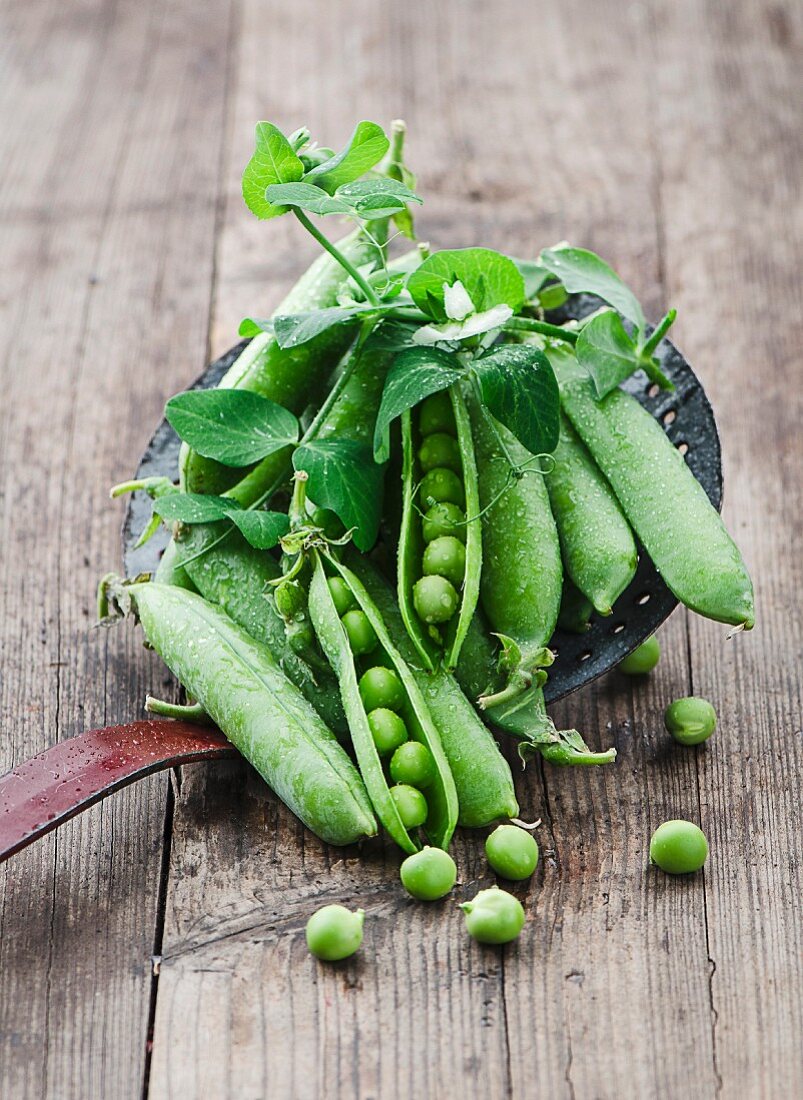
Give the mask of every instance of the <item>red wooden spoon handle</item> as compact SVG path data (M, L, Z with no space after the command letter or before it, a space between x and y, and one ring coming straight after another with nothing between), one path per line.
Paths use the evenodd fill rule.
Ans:
M123 786L152 773L175 765L237 756L237 751L217 729L175 720L144 720L128 724L87 731L46 750L0 777L0 863L20 849Z

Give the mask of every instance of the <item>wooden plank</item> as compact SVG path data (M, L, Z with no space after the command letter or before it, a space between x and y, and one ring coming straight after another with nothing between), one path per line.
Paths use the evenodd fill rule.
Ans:
M666 215L666 271L672 299L680 309L679 338L700 371L716 409L724 440L726 517L738 537L756 583L758 624L751 635L724 644L721 631L700 620L689 621L694 690L715 701L721 721L717 735L697 761L702 823L711 841L712 857L706 871L706 910L711 962L712 1031L718 1076L724 1096L791 1096L803 1093L803 1058L799 1038L803 1025L803 948L800 779L803 756L800 728L803 621L799 596L803 575L800 555L803 453L798 426L802 410L799 359L803 333L799 285L801 231L799 109L803 87L797 43L803 30L799 5L744 3L726 11L713 3L657 4L654 33L662 144L662 199Z
M540 879L522 893L531 912L532 930L503 961L513 1095L528 1095L536 1080L548 1096L681 1096L692 1079L701 1097L715 1086L709 1038L708 977L702 879L675 885L647 869L650 829L684 805L684 791L695 786L693 762L668 752L659 717L664 699L685 693L688 675L682 613L660 631L665 658L647 684L614 675L554 709L557 722L582 729L592 742L615 743L619 753L615 767L601 771L568 772L542 765L545 860ZM534 234L539 244L564 237L602 252L632 282L653 317L665 309L661 264L661 218L656 202L648 73L641 57L650 40L636 10L610 4L571 4L545 9L528 35L517 19L475 25L465 32L464 49L492 38L505 67L487 109L489 122L505 118L505 105L525 81L533 108L529 120L514 114L514 126L524 127L518 192L536 195ZM515 226L517 191L511 184L511 226ZM683 1049L683 1060L665 1056L671 1049ZM506 247L517 248L512 231ZM484 64L478 54L471 69Z
M132 717L147 687L172 688L160 664L144 654L131 632L93 631L93 591L98 575L120 561L114 512L106 502L108 485L128 474L167 393L204 357L217 186L214 149L222 134L229 5L199 15L191 3L117 4L88 1L70 8L42 2L15 6L2 37L9 59L0 88L6 120L2 183L4 336L2 462L3 556L2 713L4 767L84 727ZM136 1095L143 1077L166 789L161 776L119 794L7 864L1 875L0 962L5 992L0 1001L0 1094L18 1097ZM203 126L204 146L190 137Z
M410 1096L411 1092L528 1095L536 1079L545 1095L679 1095L691 1076L705 1093L714 1087L702 879L668 887L645 868L649 829L695 789L694 760L669 753L656 720L665 699L688 690L685 629L680 616L665 631L667 658L653 682L637 689L618 678L561 708L560 716L606 741L613 735L622 755L616 771L577 774L532 766L519 785L524 816L543 817L544 866L522 894L531 909L530 924L518 947L501 955L470 944L450 907L411 906L395 882L397 855L370 846L359 865L320 848L242 770L193 772L178 801L155 1037L152 1096L196 1095L213 1079L223 1095L322 1095ZM215 306L214 350L230 345L238 318L259 302L274 303L310 253L289 218L263 228L242 209L238 183L256 117L272 117L289 126L307 122L328 139L345 138L354 117L404 115L410 126L410 157L427 199L419 227L435 245L480 243L525 254L566 234L611 256L655 312L663 303L645 71L630 60L649 36L610 5L545 10L533 26L522 25L518 5L432 5L409 12L394 7L314 9L305 4L272 8L244 5L232 145ZM368 912L366 945L358 958L338 968L319 968L305 954L302 931L305 919L324 899L364 905ZM467 834L456 843L465 897L489 882L479 836ZM348 53L340 57L333 48L343 27L350 27ZM520 87L528 87L532 108L514 112ZM603 80L613 101L591 95ZM663 1056L673 1046L685 1049L683 1061Z

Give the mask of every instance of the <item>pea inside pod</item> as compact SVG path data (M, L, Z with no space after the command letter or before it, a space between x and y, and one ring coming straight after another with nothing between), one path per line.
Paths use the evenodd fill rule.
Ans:
M447 848L457 822L458 802L454 781L434 722L414 676L391 639L380 612L356 575L340 562L316 552L309 594L309 609L318 640L338 679L358 766L376 814L392 838L409 854L421 848L413 832L420 824L433 847ZM424 791L403 782L394 784L383 763L393 745L398 751L400 723L404 726L407 741L417 742L426 749L433 768ZM328 582L340 578L353 596L355 607L345 614L361 613L377 641L369 654L357 654L352 646L348 629L339 615L332 591L343 591Z
M432 673L420 668L416 650L405 628L399 608L389 585L365 556L352 551L347 558L349 567L356 573L379 610L394 643L407 661L437 727L453 776L459 799L459 824L468 827L485 826L498 819L515 817L519 811L510 766L502 755L492 735L453 676L442 668ZM478 667L476 679L485 687L485 669L494 665L492 654L483 652L474 662ZM468 644L463 651L463 660L468 654ZM403 775L397 760L397 774ZM469 643L474 631L473 627L468 636ZM392 775L394 758L390 758Z
M418 408L402 415L403 473L402 519L398 555L398 600L408 632L426 668L434 670L442 660L447 669L455 668L479 595L482 554L476 461L468 412L457 385L426 398Z

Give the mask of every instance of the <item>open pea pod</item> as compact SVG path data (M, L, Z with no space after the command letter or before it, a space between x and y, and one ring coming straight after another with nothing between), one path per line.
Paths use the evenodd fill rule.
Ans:
M459 808L455 784L435 726L423 696L408 666L392 642L382 617L362 583L351 570L333 558L316 553L309 595L310 616L322 648L337 676L358 766L376 814L389 834L404 851L412 853L420 849L420 844L403 823L391 793L371 731L359 689L359 674L348 636L338 614L327 580L328 575L342 578L360 609L366 616L378 640L377 651L371 654L371 664L384 664L396 673L404 691L405 701L401 713L411 738L423 744L430 751L435 767L435 776L426 791L428 815L423 827L430 844L446 849L456 826Z
M478 479L470 418L460 388L455 384L445 391L452 411L447 423L433 425L445 429L424 435L420 408L402 415L403 483L402 517L398 552L398 600L406 628L426 668L434 671L442 662L449 671L455 668L478 602L482 564L482 547ZM415 590L424 572L425 554L432 551L432 543L439 541L438 532L450 532L463 544L465 556L461 576L448 578L458 592L458 605L446 622L436 624L423 621L416 607ZM425 473L422 467L422 455L435 439L445 442L453 434L456 447L444 449L444 460L451 463L451 469L445 467L443 492L432 482L433 498L422 499L429 491L427 478L442 471L432 467ZM427 532L424 516L432 499L438 504L460 508L463 517L457 526L450 526L444 513L443 521L432 525L434 538ZM459 503L453 499L456 486L460 492ZM458 481L445 477L449 473L455 474ZM434 565L429 574L438 572Z

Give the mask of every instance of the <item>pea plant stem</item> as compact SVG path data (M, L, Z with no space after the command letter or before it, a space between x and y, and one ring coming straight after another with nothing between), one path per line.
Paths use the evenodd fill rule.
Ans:
M678 312L673 308L668 311L643 346L640 353L644 357L649 358L655 350L675 320Z
M306 519L306 493L308 476L305 471L297 471L294 476L293 493L288 513L292 527L299 526Z
M576 344L578 337L578 333L560 326L530 318L518 317L512 317L506 323L504 327L506 331L530 331L559 340L572 345Z
M392 120L391 129L390 148L388 154L388 166L387 173L389 177L401 181L403 158L403 150L406 133L406 123L400 119Z
M355 267L315 225L307 215L300 208L294 208L294 212L297 218L304 227L325 250L344 268L364 294L367 301L374 305L379 305L380 301L373 289Z

